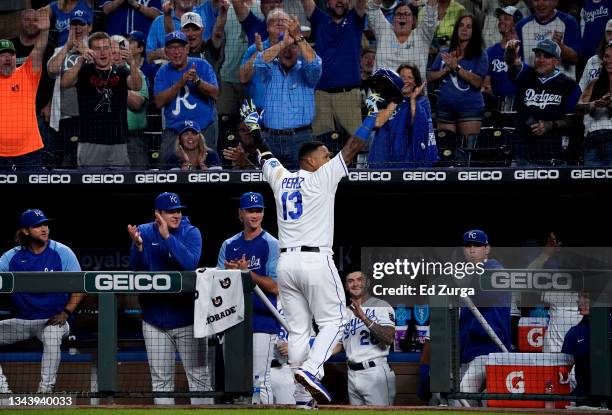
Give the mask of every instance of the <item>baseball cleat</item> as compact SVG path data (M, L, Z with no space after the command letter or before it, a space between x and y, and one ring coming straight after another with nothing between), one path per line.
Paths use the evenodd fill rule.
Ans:
M311 399L310 401L306 402L296 402L296 409L309 410L318 410L318 406L315 400Z
M331 402L332 398L328 391L327 391L316 377L309 372L301 368L295 372L295 380L299 383L304 386L306 390L310 393L315 400L319 402Z

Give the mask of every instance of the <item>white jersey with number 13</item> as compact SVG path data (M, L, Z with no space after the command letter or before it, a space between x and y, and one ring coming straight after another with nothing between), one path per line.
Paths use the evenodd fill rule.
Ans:
M343 156L339 153L315 172L302 170L291 172L284 168L276 158L272 158L266 161L263 167L264 178L270 185L274 193L276 203L278 226L279 248L291 248L303 246L316 247L332 247L334 227L334 204L337 185L344 176L349 174Z

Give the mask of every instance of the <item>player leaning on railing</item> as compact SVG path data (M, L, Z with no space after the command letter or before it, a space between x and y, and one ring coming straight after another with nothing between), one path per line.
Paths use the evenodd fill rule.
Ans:
M343 326L347 322L346 303L342 285L332 258L335 192L341 179L348 174L347 166L366 144L371 132L387 120L388 116L379 115L378 106L401 97L402 80L393 71L381 70L370 77L370 84L376 92L368 98L369 115L347 142L339 154L332 159L329 150L322 142L314 141L303 144L298 153L300 170L293 173L285 169L261 138L259 122L261 115L252 103L245 103L241 109L242 118L254 137L264 177L273 189L275 195L281 254L277 265L277 276L281 300L289 327L289 362L297 382L295 396L298 407L308 408L316 405L315 401L330 402L332 398L320 382L323 375L323 364L327 361L339 339ZM313 315L319 330L311 349L309 345L311 322L305 316Z

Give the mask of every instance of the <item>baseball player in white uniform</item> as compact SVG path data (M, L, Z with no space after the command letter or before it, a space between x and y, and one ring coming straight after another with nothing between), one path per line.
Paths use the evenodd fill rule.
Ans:
M290 328L289 337L289 363L296 379L296 406L301 407L331 402L331 396L320 382L324 374L323 367L337 344L348 317L343 289L332 255L335 193L340 180L348 174L347 166L367 143L368 138L377 125L378 103L402 98L401 91L404 82L394 71L378 71L371 77L386 95L372 94L368 98L368 106L370 113L361 126L349 139L339 154L330 160L330 152L322 142L305 142L298 151L299 168L298 172L290 172L273 156L260 134L259 120L260 116L253 103L245 103L241 109L241 117L253 135L264 177L274 192L277 214L279 244L281 252L277 269L277 280L286 318ZM310 315L314 317L319 330L312 347L309 347L311 320Z
M348 274L346 278L346 288L350 295L352 303L349 307L349 323L346 325L337 352L343 347L347 355L348 371L348 394L351 405L393 405L396 391L395 375L387 362L390 346L394 342L395 326L394 309L385 301L369 295L367 276L360 271L356 271Z
M289 328L289 364L295 371L296 380L308 389L314 399L320 402L331 402L331 397L319 381L323 376L323 365L327 360L338 341L343 327L347 320L347 315L343 288L332 257L334 206L334 197L338 182L348 173L345 160L341 152L330 162L328 149L321 142L309 142L300 148L299 157L302 167L297 173L288 172L275 157L268 160L263 165L264 178L270 183L275 195L281 252L277 269L277 275L281 298ZM310 316L314 316L319 332L309 352L311 321ZM311 399L301 388L296 388L296 404L300 405Z

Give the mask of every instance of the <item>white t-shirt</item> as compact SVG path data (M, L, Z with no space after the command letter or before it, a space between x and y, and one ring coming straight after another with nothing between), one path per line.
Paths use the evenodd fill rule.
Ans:
M389 355L390 346L385 346L376 339L362 321L355 316L349 308L349 321L346 325L342 336L340 340L346 353L349 363L360 363ZM368 318L380 326L395 327L395 320L394 309L386 302L374 297L370 297L360 306Z
M302 170L294 172L287 171L276 158L267 159L263 167L263 174L265 179L270 185L274 193L277 211L278 233L280 248L291 248L303 246L331 248L333 244L334 224L334 210L335 194L339 181L349 173L340 152L334 158L322 166L315 173Z

